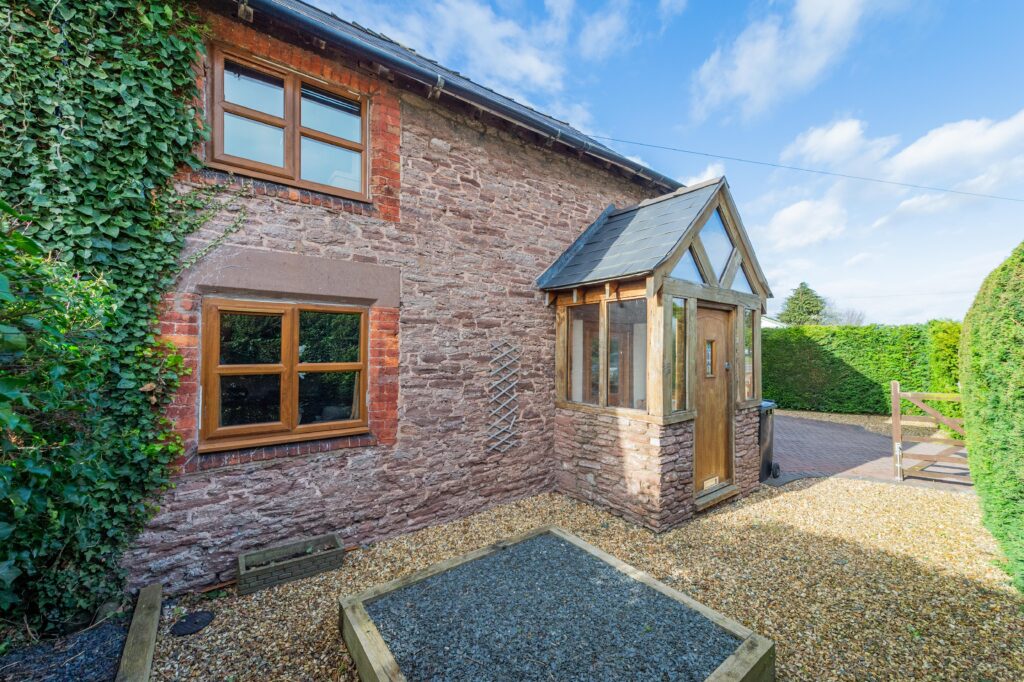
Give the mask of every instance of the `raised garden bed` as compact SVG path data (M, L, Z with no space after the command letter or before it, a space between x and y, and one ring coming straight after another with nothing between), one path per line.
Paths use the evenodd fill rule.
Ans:
M774 643L559 528L548 526L438 564L425 570L340 600L340 620L343 637L363 682L432 679L457 680L498 679L540 680L557 679L708 680L756 681L774 680Z
M238 558L238 578L237 589L240 594L249 594L271 586L315 575L322 572L339 568L342 564L345 550L338 536L334 534L328 534L243 554Z

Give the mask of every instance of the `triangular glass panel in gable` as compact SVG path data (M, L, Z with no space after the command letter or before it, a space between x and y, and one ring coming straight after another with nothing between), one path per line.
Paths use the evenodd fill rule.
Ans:
M753 292L748 279L745 274L744 270L741 266L737 271L737 272L732 285L732 289L743 293L752 294L755 292Z
M733 250L733 244L722 221L719 211L715 210L700 231L699 236L716 275L721 278Z
M687 249L670 274L671 278L703 284L706 283L697 266L691 250Z

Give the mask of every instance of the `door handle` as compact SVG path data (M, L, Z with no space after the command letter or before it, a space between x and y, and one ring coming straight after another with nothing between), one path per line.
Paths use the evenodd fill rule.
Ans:
M726 361L724 364L725 370L727 371L731 370L731 367L730 362Z

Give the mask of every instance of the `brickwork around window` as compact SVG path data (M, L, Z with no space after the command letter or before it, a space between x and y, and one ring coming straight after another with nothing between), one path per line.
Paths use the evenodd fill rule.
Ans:
M335 61L259 32L234 19L207 12L203 17L210 25L211 33L219 42L249 51L257 55L305 74L322 79L335 86L345 87L370 96L369 120L370 166L369 183L371 202L366 203L294 187L281 183L250 178L241 173L237 175L211 169L181 173L181 179L194 183L224 185L234 189L244 189L256 195L270 196L309 205L325 207L361 215L368 215L392 222L400 222L401 159L400 154L401 114L398 96L387 83L346 67ZM207 92L204 78L202 92Z
M201 298L200 294L176 292L165 296L160 310L159 323L161 339L173 343L183 358L189 373L182 378L180 387L165 413L184 442L186 454L177 464L180 473L188 473L279 458L375 445L394 445L397 435L399 345L398 340L399 309L374 307L369 310L368 369L367 405L370 433L204 454L197 454L199 423L199 341Z

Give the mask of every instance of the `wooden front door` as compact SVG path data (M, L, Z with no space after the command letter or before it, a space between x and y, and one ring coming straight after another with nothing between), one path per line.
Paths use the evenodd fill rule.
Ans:
M728 311L697 307L697 341L698 361L696 369L696 403L694 484L697 496L731 482L731 455L729 418L731 411L731 378L728 364L732 357L732 341L731 316Z

